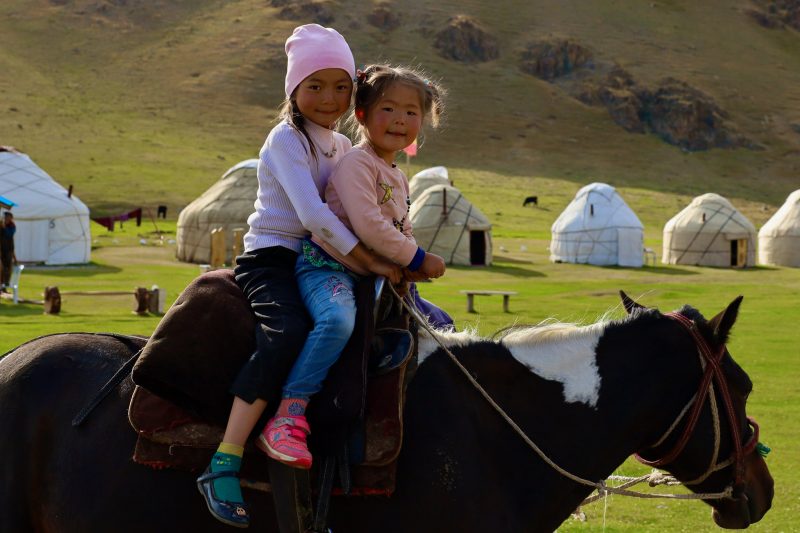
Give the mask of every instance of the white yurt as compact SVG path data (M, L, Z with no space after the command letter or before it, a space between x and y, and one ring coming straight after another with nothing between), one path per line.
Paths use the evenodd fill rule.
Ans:
M662 262L666 264L676 264L723 267L746 267L755 265L756 231L754 225L725 198L715 193L707 193L693 199L691 203L666 223L663 232L663 245Z
M409 195L413 203L426 189L436 185L452 185L449 176L447 168L443 166L437 166L422 170L413 176L409 183Z
M425 190L411 206L409 215L417 244L427 251L442 256L447 264L464 265L490 265L492 261L492 250L491 223L483 213L463 196L459 190L449 185L436 185Z
M89 208L75 196L70 194L27 155L10 148L0 147L0 194L17 204L11 209L17 228L14 239L15 255L20 262L35 262L50 265L77 264L90 262L91 244Z
M758 260L760 264L783 266L800 267L800 188L790 194L785 202L781 207L762 227L758 233Z
M644 258L643 225L635 214L612 186L602 183L592 183L581 188L567 207L554 222L551 228L550 260L554 262L563 262L598 265L616 265L630 267L642 267Z
M248 229L247 218L255 211L254 204L258 190L257 171L258 159L249 159L240 162L225 172L219 180L180 212L177 224L177 257L180 261L199 263L209 263L211 258L211 230L221 228L225 231L225 248L226 252L225 263L232 264L233 229Z

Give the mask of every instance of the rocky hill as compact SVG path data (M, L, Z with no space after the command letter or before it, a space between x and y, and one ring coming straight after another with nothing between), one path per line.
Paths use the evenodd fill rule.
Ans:
M541 176L581 183L591 180L692 194L710 191L776 205L800 185L800 3L796 0L604 0L593 2L554 0L460 1L228 0L4 0L0 8L0 144L17 145L72 184L96 210L158 198L176 207L190 201L232 163L255 154L282 98L284 67L283 42L294 26L309 21L334 26L348 38L359 64L381 61L419 65L449 88L447 120L442 131L428 133L418 162L482 169L515 176Z

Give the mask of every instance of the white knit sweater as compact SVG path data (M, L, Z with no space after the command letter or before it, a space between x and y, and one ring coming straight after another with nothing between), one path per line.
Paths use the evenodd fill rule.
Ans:
M285 120L272 129L260 151L258 169L258 189L254 213L248 217L249 230L244 239L245 251L250 251L272 246L283 246L300 253L302 239L311 233L321 236L343 255L347 255L359 241L322 200L329 177L338 161L351 147L351 143L347 137L317 125L307 120L305 126L314 143L316 158L312 155L306 137ZM335 146L334 157L327 157L323 152L331 153Z

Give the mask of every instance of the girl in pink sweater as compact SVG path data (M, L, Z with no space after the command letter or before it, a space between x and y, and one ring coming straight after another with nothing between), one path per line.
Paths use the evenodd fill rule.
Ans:
M435 128L442 110L442 89L410 69L373 65L356 74L356 82L354 118L361 142L341 158L329 180L324 194L328 206L351 231L372 251L405 268L406 278L413 281L441 276L445 270L444 260L437 255L425 252L414 240L408 215L410 203L407 178L394 163L395 154L415 141L426 118ZM344 255L326 240L326 236L315 234L303 241L303 250L296 263L295 273L299 290L314 323L313 328L283 387L282 402L277 414L268 424L258 445L272 458L298 468L311 468L312 458L305 443L310 430L304 412L311 396L319 391L328 371L341 354L353 331L356 312L354 293L355 278L370 274L369 269L355 258Z

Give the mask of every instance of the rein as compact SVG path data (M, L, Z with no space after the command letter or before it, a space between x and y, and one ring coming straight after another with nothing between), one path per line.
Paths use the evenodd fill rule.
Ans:
M608 486L604 480L594 481L586 479L571 473L560 466L547 456L525 433L514 421L491 397L449 349L445 345L430 325L425 317L421 315L414 305L409 305L405 298L399 296L392 284L386 284L410 314L432 337L467 379L484 398L538 456L547 464L561 475L577 483L597 489L598 495L586 498L580 505L592 502L604 495L611 494L644 498L687 499L701 499L706 500L731 498L733 494L733 486L729 485L722 492L708 493L677 494L661 493L645 493L626 489L629 483L618 487ZM745 448L749 453L754 449L757 442L758 427L754 420L749 421L755 427L754 436ZM729 418L733 419L730 398L727 389L727 384L719 369L720 378L724 385L726 403L729 409ZM741 456L742 462L737 463L737 469L741 468L743 474L743 460L744 454L741 445L738 440L738 429L734 429L737 439L737 457ZM678 421L683 416L691 403L695 401L697 394L679 416ZM637 482L647 480L648 475L641 478L634 478ZM667 435L672 431L677 424L677 420L668 430ZM692 324L685 316L679 314L687 323ZM698 338L702 340L699 334L694 334L696 344ZM676 313L669 313L673 319ZM715 366L719 368L719 360ZM739 475L737 470L737 479Z
M701 336L694 323L681 313L673 312L664 315L676 321L691 334L697 348L703 375L698 390L667 431L651 449L656 447L665 441L691 407L687 423L679 439L671 450L658 459L648 460L637 453L636 458L644 464L654 467L660 467L674 461L684 449L696 428L700 413L707 397L710 405L713 419L715 436L715 446L708 470L697 479L684 483L688 485L698 484L706 479L711 474L735 462L735 472L734 487L740 486L744 480L744 458L756 449L759 433L759 426L753 418L748 417L748 423L753 429L753 433L746 445L742 445L728 384L721 367L721 362L725 352L724 344L714 353L705 339ZM716 464L720 446L720 423L714 385L717 386L727 413L734 449L733 453L726 461Z

